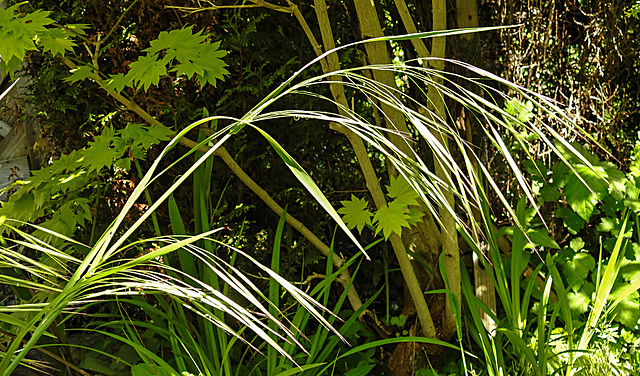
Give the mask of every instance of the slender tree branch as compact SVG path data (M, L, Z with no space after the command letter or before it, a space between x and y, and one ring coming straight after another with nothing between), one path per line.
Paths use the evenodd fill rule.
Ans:
M435 328L423 293L402 241L398 235L392 234L391 239L392 247L400 265L403 276L408 286L413 300L416 305L424 335L431 338L436 338ZM372 165L362 139L352 132L342 128L341 130L347 137L351 143L364 176L367 187L371 193L376 207L381 208L387 204L375 171ZM322 36L324 46L327 51L335 48L334 39L327 11L325 0L314 0L315 8ZM330 87L333 97L339 105L338 110L345 115L344 110L348 105L340 77L332 76ZM328 65L326 73L340 69L339 60L336 52L327 56ZM317 44L316 40L311 40L311 44ZM404 125L404 118L401 119Z

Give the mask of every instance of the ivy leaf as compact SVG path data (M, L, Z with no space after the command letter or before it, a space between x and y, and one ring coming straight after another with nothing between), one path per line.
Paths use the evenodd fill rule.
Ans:
M572 291L568 292L567 296L569 308L574 312L581 314L587 311L592 299L592 295L595 290L595 286L591 283L585 283L580 290L576 292Z
M374 216L373 220L376 225L376 235L382 230L386 241L394 233L400 235L402 231L402 227L410 227L405 215L404 211L406 207L400 205L394 201L388 206L386 205L378 209Z
M65 81L73 83L78 81L83 80L93 75L93 68L89 66L84 65L70 71L73 73L68 77L64 79Z
M350 201L341 201L341 203L344 206L336 211L343 215L343 220L349 229L357 228L358 232L362 232L364 226L371 223L371 218L373 215L368 209L368 204L366 200L358 198L353 194Z
M595 260L591 255L585 252L579 252L574 255L567 261L564 267L564 270L566 274L568 283L573 290L577 291L585 280L590 271L594 270L596 265Z
M392 177L390 181L390 185L387 186L388 196L394 199L394 203L397 203L398 206L402 206L407 207L412 205L416 206L419 205L416 199L418 195L409 183L405 179L405 178L399 175L397 178Z
M126 74L126 78L135 84L136 88L143 87L146 92L151 85L158 85L161 76L165 76L167 72L166 67L166 61L162 60L157 60L156 56L148 53L146 56L140 57L137 61L130 63L130 71Z

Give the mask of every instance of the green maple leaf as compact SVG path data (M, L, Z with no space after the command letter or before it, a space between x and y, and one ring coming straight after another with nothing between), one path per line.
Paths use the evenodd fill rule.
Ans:
M119 93L127 86L129 86L133 83L129 76L124 75L122 73L114 75L110 75L110 77L107 81L107 85L108 93L115 92Z
M46 30L45 26L53 23L54 21L48 17L51 12L47 11L37 10L33 12L26 15L22 20L27 30L34 35L40 34Z
M342 208L338 209L338 213L343 215L343 220L349 229L357 228L358 232L362 232L364 226L371 223L371 218L373 214L368 210L368 204L366 200L358 198L353 194L350 201L341 201Z
M80 165L82 161L82 156L76 151L74 151L69 154L65 154L61 155L59 159L51 164L50 168L53 173L71 172L77 169Z
M408 223L413 224L417 223L421 221L424 214L418 209L413 207L406 210L405 210L404 214L405 218L408 222Z
M406 207L400 205L394 202L389 205L386 205L378 209L374 216L373 220L376 225L376 235L382 230L386 241L393 233L400 235L402 231L402 227L410 227L405 214Z
M43 47L43 51L46 52L50 51L53 56L59 54L64 56L66 50L71 51L76 44L70 38L71 36L66 30L54 28L50 28L52 29L47 29L46 33L39 36L36 42Z
M64 79L65 81L70 82L75 82L86 79L87 78L93 75L93 68L89 66L84 65L72 70L71 69L72 75Z
M191 25L180 29L169 31L165 31L161 32L156 40L150 42L150 47L143 51L154 54L166 49L168 54L173 58L176 56L176 51L193 49L197 49L200 44L206 40L206 36L202 36L201 32L193 33Z
M169 128L163 125L154 125L156 126L151 126L147 128L147 130L150 136L151 136L158 141L157 142L170 140L173 137L171 137L175 132Z
M391 177L390 185L386 186L388 194L388 196L393 198L395 203L401 206L407 207L412 205L419 206L417 199L418 195L409 183L401 175L395 178Z
M567 293L568 304L571 310L579 314L586 312L592 299L592 295L595 290L595 286L591 283L585 283L579 291L571 291Z
M106 166L111 166L116 158L121 156L123 152L111 148L111 143L109 138L100 138L96 137L96 142L89 142L89 147L81 151L84 156L83 164L87 167L89 173L94 170L98 171Z
M136 88L143 87L146 92L151 85L157 85L159 83L160 77L165 76L167 72L166 67L167 61L163 60L157 60L156 55L148 54L145 56L141 57L136 61L130 64L130 69L126 76L127 79L135 84Z

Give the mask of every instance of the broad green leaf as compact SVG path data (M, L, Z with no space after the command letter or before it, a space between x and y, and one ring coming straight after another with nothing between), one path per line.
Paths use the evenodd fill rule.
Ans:
M640 306L638 303L638 299L640 296L637 291L636 291L623 298L616 306L612 313L614 320L624 325L629 329L633 329L639 322L640 318ZM611 300L616 300L622 294L623 294L627 285L626 283L617 283L613 288L610 296Z
M131 376L174 376L169 372L157 365L153 366L149 364L141 363L142 364L137 364L131 367Z
M417 200L418 195L404 177L400 175L396 178L392 177L390 180L390 185L386 186L388 192L388 196L394 199L394 202L401 206L407 207L412 205L416 206L419 205Z
M596 204L605 194L609 193L619 196L625 189L626 178L612 163L600 161L595 155L577 143L570 144L582 157L582 159L575 155L559 142L557 142L556 146L561 154L571 163L575 173L566 167L559 166L554 172L554 178L563 178L557 175L562 173L567 174L564 192L566 198L572 209L584 220L588 221L594 210Z
M564 270L567 276L568 283L574 291L580 288L581 284L585 281L588 274L595 269L596 263L594 258L590 254L583 252L579 252L569 259L564 266Z
M597 231L604 232L610 232L618 223L617 218L603 217L600 222L596 228Z
M576 237L570 240L570 248L577 253L578 252L579 252L583 249L585 244L581 237Z
M548 202L553 202L557 201L560 197L561 196L561 192L555 186L548 184L544 184L540 192L540 197L543 201Z
M358 198L354 195L351 195L351 200L345 201L341 201L342 208L338 209L338 213L342 214L345 222L349 229L357 228L358 232L362 232L364 226L371 223L371 218L373 215L368 209L368 203L366 200Z
M392 203L390 205L386 205L378 209L374 216L373 220L376 225L376 234L382 231L386 241L394 233L400 235L402 231L402 227L410 227L404 213L405 207Z
M531 229L527 231L527 235L534 244L548 248L558 249L560 248L556 242L544 231Z
M591 283L585 283L578 292L572 291L568 292L567 298L570 309L574 312L581 314L587 311L590 303L592 299L592 296L595 290L595 286Z
M620 270L620 274L625 281L632 283L636 281L640 280L640 260L636 260L632 261L625 258L621 264Z
M557 217L562 218L565 226L572 235L574 235L583 228L586 223L586 221L582 218L574 211L570 208L564 207L560 207L557 212Z

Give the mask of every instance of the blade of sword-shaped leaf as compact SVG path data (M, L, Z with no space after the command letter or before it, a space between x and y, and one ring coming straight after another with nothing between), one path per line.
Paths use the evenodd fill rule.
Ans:
M276 230L271 261L271 270L280 275L280 261L281 241L284 231L287 209L286 206L279 220ZM270 302L272 303L269 307L269 311L274 317L280 313L278 308L280 304L280 289L275 280L271 279L269 281L269 293L268 297ZM267 350L267 374L273 374L275 373L278 360L275 348L269 347ZM275 332L278 326L275 322L271 321L269 323L269 327ZM271 334L272 339L276 341L276 336Z
M342 229L364 255L368 259L370 259L364 249L343 221L342 219L325 196L320 189L306 172L288 153L281 145L266 132L257 126L252 125L253 128L263 135L283 161L296 177L305 187L309 192L333 219L337 222L338 226Z
M185 236L187 233L180 212L180 210L173 195L169 195L168 202L169 216L172 229L174 235L180 235ZM194 278L196 278L198 274L196 265L194 261L194 256L186 250L180 248L177 252L182 271Z

